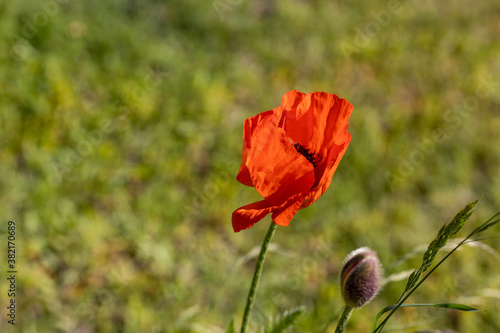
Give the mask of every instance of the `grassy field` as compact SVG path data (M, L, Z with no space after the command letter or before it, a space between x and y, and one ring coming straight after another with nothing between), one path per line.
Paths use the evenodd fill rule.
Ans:
M492 0L410 1L255 1L227 0L174 2L126 0L103 1L31 0L0 3L0 209L1 215L0 332L223 332L232 318L239 327L258 249L269 225L270 217L235 235L231 229L232 210L260 199L255 190L239 184L235 178L241 159L242 124L246 118L278 106L283 95L292 88L303 92L326 91L348 99L355 107L350 121L351 143L333 179L330 189L312 206L298 213L287 228L279 227L269 253L251 321L251 332L259 332L269 319L292 307L305 306L307 310L289 332L319 332L343 308L338 281L343 257L356 247L369 246L377 251L388 275L419 267L422 252L396 265L392 264L412 251L425 249L440 227L467 203L482 196L478 209L461 233L461 237L500 209L500 3ZM477 314L435 309L403 309L393 317L388 328L401 333L433 328L486 333L500 332L500 240L484 239L481 247L463 247L428 280L408 302L460 302L486 310ZM373 302L353 314L347 332L369 332L377 311L397 301L406 281L390 282ZM7 221L16 222L16 326L8 325ZM487 237L500 235L499 227L488 231Z

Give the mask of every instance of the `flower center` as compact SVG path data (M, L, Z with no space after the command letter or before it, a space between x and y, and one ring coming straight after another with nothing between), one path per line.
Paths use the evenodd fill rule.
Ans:
M316 158L314 153L309 152L310 150L311 149L307 149L305 146L298 143L295 143L294 146L297 152L304 156L313 166L315 169L317 165L317 163Z

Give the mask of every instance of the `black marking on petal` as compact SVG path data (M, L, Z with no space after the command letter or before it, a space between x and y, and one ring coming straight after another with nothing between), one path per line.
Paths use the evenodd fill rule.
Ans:
M317 165L317 160L315 154L311 152L310 153L310 149L307 149L305 146L298 143L295 143L294 146L297 152L304 156L313 166L315 169Z

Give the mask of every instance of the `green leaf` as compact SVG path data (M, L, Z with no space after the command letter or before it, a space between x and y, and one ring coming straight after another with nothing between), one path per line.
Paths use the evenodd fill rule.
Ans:
M274 323L270 333L280 333L295 323L300 315L305 311L304 307L299 307L287 311L277 318L277 321Z
M373 332L377 328L379 320L383 314L394 309L398 307L433 307L444 308L461 311L469 312L482 311L482 310L467 305L455 303L424 303L422 304L400 304L402 305L395 304L388 306L382 310L377 314L373 328Z
M229 322L228 326L226 330L226 333L235 333L234 320L235 319L231 319L230 324Z

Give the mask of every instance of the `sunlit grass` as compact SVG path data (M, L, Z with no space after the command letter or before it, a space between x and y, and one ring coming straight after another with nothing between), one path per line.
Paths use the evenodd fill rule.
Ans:
M349 124L353 139L327 192L312 206L297 213L288 228L278 228L266 264L252 320L253 327L286 310L303 305L306 310L295 326L295 330L317 332L342 308L338 277L344 256L356 247L367 246L376 250L386 266L418 247L427 245L439 228L469 201L484 196L468 227L491 216L500 206L500 120L499 5L492 0L474 4L459 0L448 3L401 1L402 9L358 51L346 58L339 45L354 42L357 28L364 30L374 18L371 13L387 9L388 2L293 1L289 2L233 2L222 20L211 2L176 2L98 1L57 3L57 11L28 38L22 36L26 24L44 10L38 1L4 3L0 16L1 45L0 62L0 209L3 221L14 220L18 223L19 306L17 330L24 332L222 332L233 317L238 327L255 262L248 254L260 245L270 218L239 234L233 234L230 219L233 209L258 199L258 193L237 183L235 177L240 161L243 119L277 106L285 91L329 91L349 100L355 107ZM478 313L458 313L442 310L403 309L390 320L396 327L447 328L465 332L499 332L499 301L484 291L500 289L498 259L479 248L464 247L415 293L415 302L462 302L488 311ZM398 298L405 281L389 283L375 300L351 317L349 332L368 332L378 311ZM419 255L385 272L391 274L419 266ZM498 251L498 239L482 241ZM0 293L5 294L7 280L1 278ZM11 328L2 318L0 331Z

